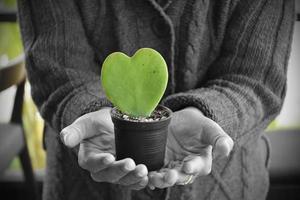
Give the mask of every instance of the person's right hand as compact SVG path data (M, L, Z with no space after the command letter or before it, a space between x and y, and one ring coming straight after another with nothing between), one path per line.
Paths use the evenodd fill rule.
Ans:
M115 161L115 148L113 124L110 115L110 108L103 108L98 111L86 114L80 117L73 123L62 130L60 134L63 142L67 147L73 148L79 144L78 161L80 167L89 171L93 180L97 182L106 182L124 185L131 189L139 190L147 186L148 182L148 171L145 165L141 164L137 165L131 158Z

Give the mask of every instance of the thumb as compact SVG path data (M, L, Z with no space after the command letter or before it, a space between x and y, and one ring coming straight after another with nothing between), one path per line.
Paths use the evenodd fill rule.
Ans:
M229 155L233 148L234 144L233 140L232 139L217 123L210 119L208 119L207 123L204 127L204 133L203 137L205 141L202 141L208 144L212 145L213 149L213 156L214 158L221 157L229 156Z
M94 135L92 128L91 120L87 119L89 118L81 119L80 118L74 122L70 125L64 128L60 133L60 138L61 140L67 147L72 148L79 144L81 141Z
M60 136L62 142L67 146L71 148L75 147L77 145L85 139L90 138L99 134L99 132L112 132L113 126L111 119L110 120L109 114L110 108L103 108L98 111L92 112L84 115L80 117L70 125L66 127L61 131Z

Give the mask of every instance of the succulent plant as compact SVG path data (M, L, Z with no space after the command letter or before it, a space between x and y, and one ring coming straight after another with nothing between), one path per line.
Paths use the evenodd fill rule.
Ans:
M121 112L133 117L145 117L150 116L153 111L159 103L166 89L168 80L168 72L167 65L164 59L160 54L160 53L150 48L141 48L131 57L121 52L115 52L109 55L102 64L101 79L102 85L107 97L115 107L121 111Z

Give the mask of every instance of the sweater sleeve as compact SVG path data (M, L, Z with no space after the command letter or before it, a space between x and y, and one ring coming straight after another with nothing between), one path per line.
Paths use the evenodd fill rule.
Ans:
M186 92L178 93L169 96L163 100L163 104L175 111L188 106L194 106L198 108L208 117L215 121L236 141L242 142L257 134L252 134L263 129L274 119L281 109L286 91L286 76L288 60L290 52L294 20L294 0L241 0L235 9L228 23L220 53L218 57L209 68L207 82L201 87Z
M38 107L40 112L43 117L55 130L59 131L66 126L70 124L78 117L88 112L96 110L104 106L109 106L110 104L106 98L101 87L100 74L101 66L96 57L94 52L87 39L78 9L73 0L64 1L56 0L52 1L48 0L18 0L19 18L26 59L26 67L29 80L31 84L31 90L33 99Z

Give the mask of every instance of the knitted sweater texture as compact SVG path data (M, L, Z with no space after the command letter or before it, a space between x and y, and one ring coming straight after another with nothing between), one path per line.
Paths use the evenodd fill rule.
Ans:
M86 199L108 200L113 199L123 200L128 199L229 199L265 199L268 188L268 175L266 165L266 157L258 147L263 129L274 119L281 109L286 90L286 75L294 21L294 0L178 0L158 2L153 0L19 0L19 18L26 56L26 66L34 100L47 124L54 129L46 133L47 161L47 172L43 196L45 200ZM58 138L59 131L83 114L97 110L104 106L110 106L101 87L100 77L101 65L106 56L118 50L131 55L138 49L143 47L154 48L162 54L168 65L170 76L167 91L161 103L175 111L190 106L197 107L208 117L217 122L235 141L235 145L231 157L214 160L211 174L197 179L193 184L185 186L175 186L169 189L130 191L121 186L105 183L94 183L88 173L78 166L76 155L62 145Z

